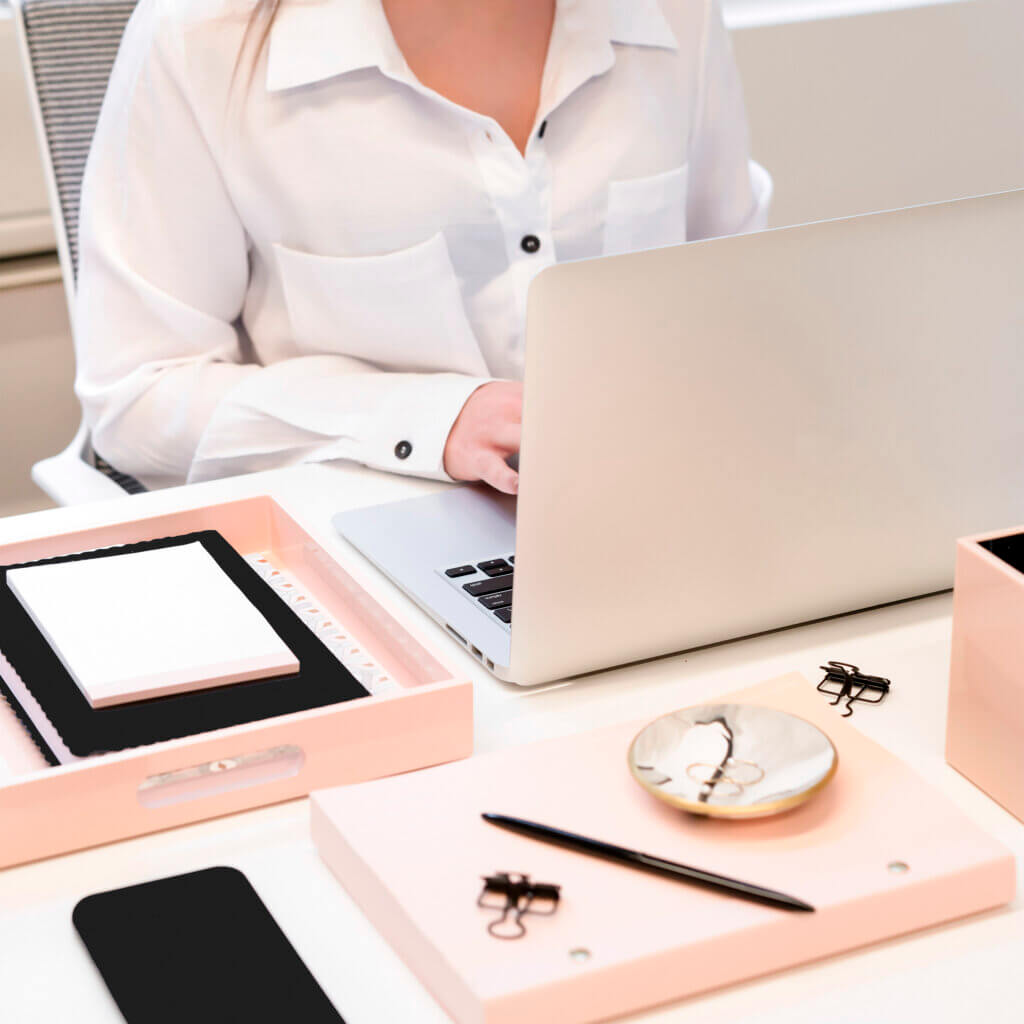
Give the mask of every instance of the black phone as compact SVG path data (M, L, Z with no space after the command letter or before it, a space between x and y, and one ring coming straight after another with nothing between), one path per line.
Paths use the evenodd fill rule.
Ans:
M255 1024L266 1021L300 1021L304 1024L345 1024L340 1016L243 873L230 867L216 867L87 896L73 910L72 921L128 1024Z

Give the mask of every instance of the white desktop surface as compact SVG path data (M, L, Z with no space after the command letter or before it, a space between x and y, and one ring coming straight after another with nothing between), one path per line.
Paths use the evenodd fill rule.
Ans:
M940 596L528 690L496 681L330 529L330 516L341 509L428 492L439 485L339 465L308 466L121 499L132 517L264 493L273 494L381 602L413 630L427 633L455 670L474 679L477 753L659 713L669 699L679 707L795 669L817 682L823 661L839 658L893 679L893 691L881 707L858 707L853 724L913 765L991 834L1024 856L1024 826L948 767L943 757L952 599ZM300 800L0 871L0 1020L14 1024L116 1024L121 1018L71 925L71 908L85 894L214 865L231 864L245 872L348 1024L383 1022L441 1024L449 1018L357 909L320 860L308 832L308 801ZM909 1021L998 1023L1022 1020L1018 980L1024 955L1024 916L1019 898L1010 907L627 1018L652 1024L905 1024ZM89 526L110 516L109 502L0 520L0 542Z

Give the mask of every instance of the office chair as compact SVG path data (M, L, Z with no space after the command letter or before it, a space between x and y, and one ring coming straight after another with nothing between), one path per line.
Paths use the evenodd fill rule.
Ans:
M84 168L115 56L136 0L11 0L31 105L41 150L65 291L74 332L73 310L78 258L78 225L80 192ZM93 454L87 425L83 420L72 442L61 453L36 463L32 470L32 480L60 506L107 499L146 489L134 478L118 472Z

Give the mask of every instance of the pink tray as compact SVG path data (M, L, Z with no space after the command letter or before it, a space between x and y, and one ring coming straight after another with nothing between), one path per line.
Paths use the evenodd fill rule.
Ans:
M752 821L719 821L690 817L650 797L632 780L625 764L628 746L641 722L514 749L423 772L314 794L312 829L321 854L360 907L458 1022L583 1022L604 1019L836 953L1006 903L1016 888L1014 858L904 764L842 720L804 678L796 674L720 699L761 704L792 711L826 731L837 747L840 765L834 781L810 803L779 817ZM480 821L482 810L524 817L766 885L809 901L818 908L815 914L788 913L654 877L498 830ZM562 886L562 904L553 917L529 917L526 937L516 941L493 940L484 931L490 915L475 906L481 875L501 871L521 872Z
M74 764L49 768L4 700L0 699L0 759L9 766L0 786L0 867L305 795L315 788L374 778L468 756L472 751L472 685L454 678L437 657L386 613L272 498L264 496L147 518L113 522L104 526L0 546L0 565L207 529L216 529L243 555L260 552L293 577L357 639L398 685L400 691L87 759Z

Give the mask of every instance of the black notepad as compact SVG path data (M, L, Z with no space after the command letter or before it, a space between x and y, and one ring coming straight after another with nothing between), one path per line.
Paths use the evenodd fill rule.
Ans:
M2 677L0 677L0 696L17 718L36 747L50 766L58 766L61 762L37 728L35 724L25 711Z
M217 531L205 531L26 563L32 565L104 557L199 542L238 588L259 611L300 662L298 673L103 708L93 708L6 583L6 572L16 566L0 566L0 648L70 750L76 756L119 750L265 719L368 696L368 692Z

